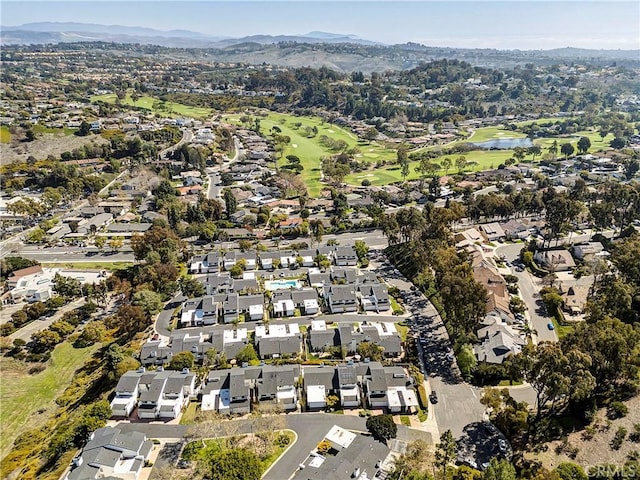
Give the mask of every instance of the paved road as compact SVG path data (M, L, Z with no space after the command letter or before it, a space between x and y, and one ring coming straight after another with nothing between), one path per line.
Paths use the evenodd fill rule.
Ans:
M158 156L161 158L165 158L168 154L172 152L183 144L191 142L194 136L192 130L187 128L183 128L182 131L183 136L180 141L173 145L166 148L159 152Z
M91 263L134 262L135 259L133 253L125 251L113 254L109 252L93 252L91 248L87 249L83 249L79 247L65 247L43 248L33 247L29 246L18 249L16 255L17 255L44 263Z
M412 285L392 266L388 264L380 254L374 261L377 265L377 271L390 283L398 287L403 293L404 304L411 314L408 322L413 333L417 333L422 340L418 348L422 358L422 367L431 390L437 392L438 403L429 407L434 411L438 429L441 433L449 429L457 437L462 436L466 426L483 420L484 407L479 402L482 391L463 382L456 363L446 356L452 352L451 343L441 317L428 299L418 290L411 290Z
M546 341L557 342L558 340L555 330L549 330L547 326L551 319L546 312L542 301L539 296L539 291L541 287L536 279L526 270L519 272L512 267L512 274L518 277L519 294L527 306L530 325L535 333L534 338L539 342ZM504 255L507 260L511 262L518 258L524 244L508 244L499 246L496 250L496 255Z
M12 341L19 338L27 342L29 342L33 334L47 328L55 321L60 319L66 313L85 304L85 298L81 298L73 301L62 307L50 317L41 317L41 319L37 319L14 332L9 337ZM3 324L5 320L3 319Z
M294 446L287 451L271 469L263 479L268 480L282 480L287 479L293 475L300 465L323 438L334 424L350 430L366 432L366 419L358 416L320 413L293 413L284 415L286 427L296 432L298 438ZM191 427L186 425L172 425L157 423L132 423L124 422L117 425L123 432L136 431L144 433L150 438L182 439L188 433ZM412 440L418 438L423 438L430 442L432 438L425 432L414 430L398 425L398 439L403 440ZM252 429L252 417L230 421L238 424L237 433L250 433ZM213 434L223 435L225 430L221 429Z

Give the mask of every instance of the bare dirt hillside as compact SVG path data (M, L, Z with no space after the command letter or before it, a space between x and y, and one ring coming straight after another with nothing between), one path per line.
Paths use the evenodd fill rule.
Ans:
M564 462L573 462L581 465L585 469L596 464L607 463L618 465L623 465L627 460L630 453L640 451L640 442L635 442L630 436L634 431L634 425L640 423L640 395L624 402L628 408L628 414L623 418L608 421L605 409L601 409L592 425L593 430L584 430L572 433L568 437L568 443L563 444L567 447L562 449L562 441L550 442L544 452L526 455L527 457L534 458L542 463L547 468L552 469ZM612 447L612 442L617 430L621 427L625 428L628 433L620 448L616 449Z
M0 158L2 163L7 163L19 161L25 161L30 155L39 160L45 159L50 155L57 157L64 152L79 148L92 142L98 144L108 143L108 141L97 135L93 135L86 137L80 137L72 135L56 134L39 134L35 140L30 142L13 141L7 144L4 143L0 144Z

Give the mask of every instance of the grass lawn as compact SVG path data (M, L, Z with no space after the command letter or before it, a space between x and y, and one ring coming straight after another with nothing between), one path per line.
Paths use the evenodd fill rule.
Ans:
M498 384L498 386L503 387L516 386L521 385L524 383L521 381L515 381L505 380L501 380Z
M401 415L400 418L400 420L403 426L404 425L409 427L411 426L411 422L409 417L405 415Z
M198 408L201 404L197 402L190 402L190 403L180 419L180 425L187 425L194 424Z
M54 128L48 127L41 125L37 124L33 126L32 130L36 133L45 134L43 133L52 134L56 134L73 135L78 129L66 128Z
M156 98L148 96L142 96L134 103L129 91L126 96L121 102L122 104L136 107L155 112L170 117L182 117L205 118L210 116L215 112L211 109L202 107L195 107L173 102L164 102L164 108L159 104L160 100ZM117 98L116 94L106 94L91 97L92 102L102 101L107 103L114 104Z
M301 117L290 115L270 112L266 118L260 118L261 134L269 136L272 128L276 126L281 130L281 134L289 136L292 140L285 149L282 160L278 160L278 167L287 164L286 155L293 155L298 156L304 169L301 173L311 197L317 197L324 186L320 181L321 175L320 160L335 153L326 148L320 141L320 137L326 136L336 141L343 140L350 147L359 147L360 153L355 157L361 161L376 162L382 160L389 160L396 157L396 151L392 149L387 149L377 143L359 142L357 136L347 130L332 124L323 123L319 117ZM307 137L305 127L317 128L318 134L312 138ZM239 124L239 115L226 115L225 120Z
M475 150L464 154L468 164L464 172L473 172L496 168L507 159L512 157L512 150ZM380 168L351 174L345 178L345 182L352 185L360 185L364 179L368 179L372 185L385 185L402 181L401 171L399 165L388 165ZM455 163L455 159L457 155L444 155L432 160L432 163L439 163L447 156L454 162L454 166L446 172L448 174L458 173ZM407 180L417 180L421 176L414 170L418 166L418 162L411 162L409 175L407 176ZM436 173L441 176L445 175L445 169L441 169Z
M1 126L0 129L0 143L10 143L11 141L12 136L7 126Z
M54 349L51 359L43 372L32 375L28 373L29 365L6 358L0 358L0 369L2 373L2 380L0 384L0 430L2 434L0 438L0 454L3 458L10 449L15 438L27 429L39 426L42 422L49 418L55 407L54 400L64 391L74 374L94 352L98 349L98 345L80 349L75 348L67 342L63 342Z
M43 263L42 266L47 267L87 270L108 270L113 271L126 269L134 263L132 262L113 262L107 261L103 262L99 262L92 260L84 262L80 261L70 262Z
M403 342L405 342L407 337L407 334L409 329L405 322L400 322L395 324L397 330Z
M561 325L555 317L552 317L552 322L555 328L556 333L559 339L561 339L565 336L573 332L575 327L572 325Z

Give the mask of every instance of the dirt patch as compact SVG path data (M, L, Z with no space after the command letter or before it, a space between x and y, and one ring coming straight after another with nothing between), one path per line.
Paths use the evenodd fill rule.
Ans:
M585 469L593 465L604 463L623 465L627 460L627 456L631 452L640 450L640 442L634 442L628 437L634 430L634 424L640 423L640 396L637 396L623 403L629 408L626 417L614 420L607 420L606 409L600 409L596 418L592 425L595 429L592 438L585 429L568 435L568 446L576 452L575 458L570 458L566 452L558 453L557 448L561 445L562 441L555 441L547 444L548 449L543 452L532 454L526 454L527 458L539 461L547 468L552 469L564 462L573 462L581 465ZM628 432L626 438L618 450L612 448L611 443L619 427L624 427Z
M40 161L51 155L57 158L64 152L70 151L92 143L99 145L109 143L107 140L97 135L92 135L85 137L81 137L73 135L61 134L38 134L37 138L31 142L27 142L13 141L8 144L0 144L0 157L4 163L24 161L31 155Z

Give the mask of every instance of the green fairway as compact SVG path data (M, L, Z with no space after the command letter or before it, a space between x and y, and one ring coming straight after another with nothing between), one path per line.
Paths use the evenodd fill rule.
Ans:
M202 107L195 107L172 102L163 102L156 98L148 96L142 96L134 102L129 91L125 97L121 102L122 104L136 107L155 112L170 117L179 117L206 118L211 116L215 112L211 109ZM106 103L115 104L117 98L116 94L107 94L90 97L92 102L96 102L101 101Z
M0 454L3 458L11 448L13 442L18 435L28 429L39 426L49 417L55 407L54 399L64 391L76 371L97 349L98 345L78 350L65 341L55 348L45 370L40 373L30 375L27 371L33 364L24 364L9 358L0 358L0 365L2 372L2 380L0 384L0 429L2 433L0 440Z
M387 149L375 142L359 142L357 136L347 130L335 125L324 123L319 117L302 117L270 112L266 118L260 118L260 125L261 133L267 137L271 134L274 127L280 128L282 135L290 136L291 142L286 146L282 159L278 161L278 167L287 164L286 155L293 155L298 156L304 169L301 173L311 197L318 197L324 185L320 182L321 174L320 160L335 153L320 143L322 135L328 137L335 141L343 140L349 148L358 147L361 152L355 156L361 161L375 162L385 160L390 160L396 158L396 151L392 149ZM239 123L239 115L224 116L227 121ZM312 137L308 136L306 128L317 128L318 134Z
M4 126L0 126L0 143L10 143L11 141L11 137L12 137L8 127Z
M463 171L467 173L496 168L507 159L512 157L512 150L476 150L464 154L468 164ZM401 171L399 165L389 165L384 167L376 169L361 172L353 173L345 178L345 182L352 185L360 185L364 179L368 179L372 185L380 186L402 181ZM450 175L458 173L458 169L455 165L455 160L459 155L446 155L453 161L453 166L446 172L441 168L436 175L442 176L446 173ZM411 162L409 175L407 176L407 180L415 180L421 177L414 169L418 166L418 162ZM430 162L439 164L447 156L440 156Z

